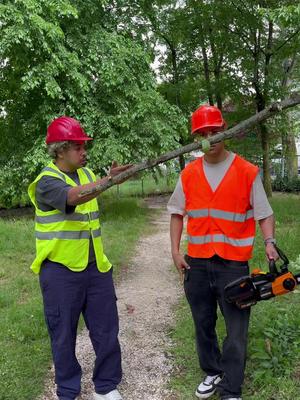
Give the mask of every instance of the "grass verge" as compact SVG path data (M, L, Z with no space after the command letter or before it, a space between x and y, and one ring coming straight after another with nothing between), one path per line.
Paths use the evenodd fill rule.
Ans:
M243 400L293 400L300 399L300 316L299 312L300 300L300 288L294 292L265 302L261 302L252 308L252 313L249 334L248 356L244 389ZM174 364L176 368L176 372L171 381L171 386L176 392L178 400L190 400L195 399L194 391L200 380L202 375L198 364L194 340L194 329L188 305L185 300L181 304L178 311L176 328L170 333L175 345L173 350ZM276 219L276 236L279 246L292 262L290 270L300 273L300 196L281 194L276 194L271 200L272 205ZM261 268L267 271L267 264L265 260L264 247L259 231L258 233L254 256L250 264L251 268ZM225 335L225 328L222 318L219 318L217 326L218 335L221 342ZM210 398L217 399L217 395Z
M50 365L51 356L48 335L45 326L38 278L28 269L34 257L34 223L32 217L24 217L18 219L0 220L0 252L2 256L0 271L0 324L1 328L0 343L0 400L33 400L42 392L44 377ZM137 199L122 198L117 200L108 192L101 196L104 200L100 204L103 238L106 253L113 264L115 272L128 261L133 252L134 246L139 236L149 229L149 210L143 208Z

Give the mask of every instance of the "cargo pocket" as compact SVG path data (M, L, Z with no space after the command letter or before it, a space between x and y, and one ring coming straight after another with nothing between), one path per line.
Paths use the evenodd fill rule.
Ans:
M60 315L59 308L57 307L45 307L45 318L48 329L51 334L55 334L54 333L57 328L59 324L60 319Z

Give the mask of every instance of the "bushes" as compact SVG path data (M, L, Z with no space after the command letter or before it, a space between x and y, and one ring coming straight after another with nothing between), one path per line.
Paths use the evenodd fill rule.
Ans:
M280 177L277 177L272 183L272 190L274 191L285 192L289 192L300 193L300 178L298 177L293 178L289 180L285 177L284 178Z

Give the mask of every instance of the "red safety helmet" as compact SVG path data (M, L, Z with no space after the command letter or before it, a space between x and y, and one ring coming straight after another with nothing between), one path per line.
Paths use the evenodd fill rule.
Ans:
M217 107L213 106L206 105L202 105L192 114L191 121L191 128L192 134L203 134L217 129L226 127L227 125L223 117L221 111Z
M80 124L76 119L66 116L61 116L61 117L54 119L49 126L47 130L46 145L54 142L69 141L77 141L82 142L87 141L93 139L91 137L87 136Z

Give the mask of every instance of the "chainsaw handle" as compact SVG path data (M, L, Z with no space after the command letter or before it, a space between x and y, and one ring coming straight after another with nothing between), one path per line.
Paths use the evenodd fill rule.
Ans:
M288 271L288 267L289 261L287 257L283 252L282 250L278 248L276 244L274 244L274 246L278 254L280 259L283 261L283 265L280 266L281 273ZM278 275L278 271L276 267L276 264L274 259L270 259L269 262L269 270L271 274L273 274Z
M289 261L287 257L283 252L281 249L280 250L276 244L274 244L274 246L279 256L284 263L284 264L286 267L289 263Z
M278 271L276 267L276 264L274 259L270 259L269 262L269 270L271 274L273 274L278 275Z

